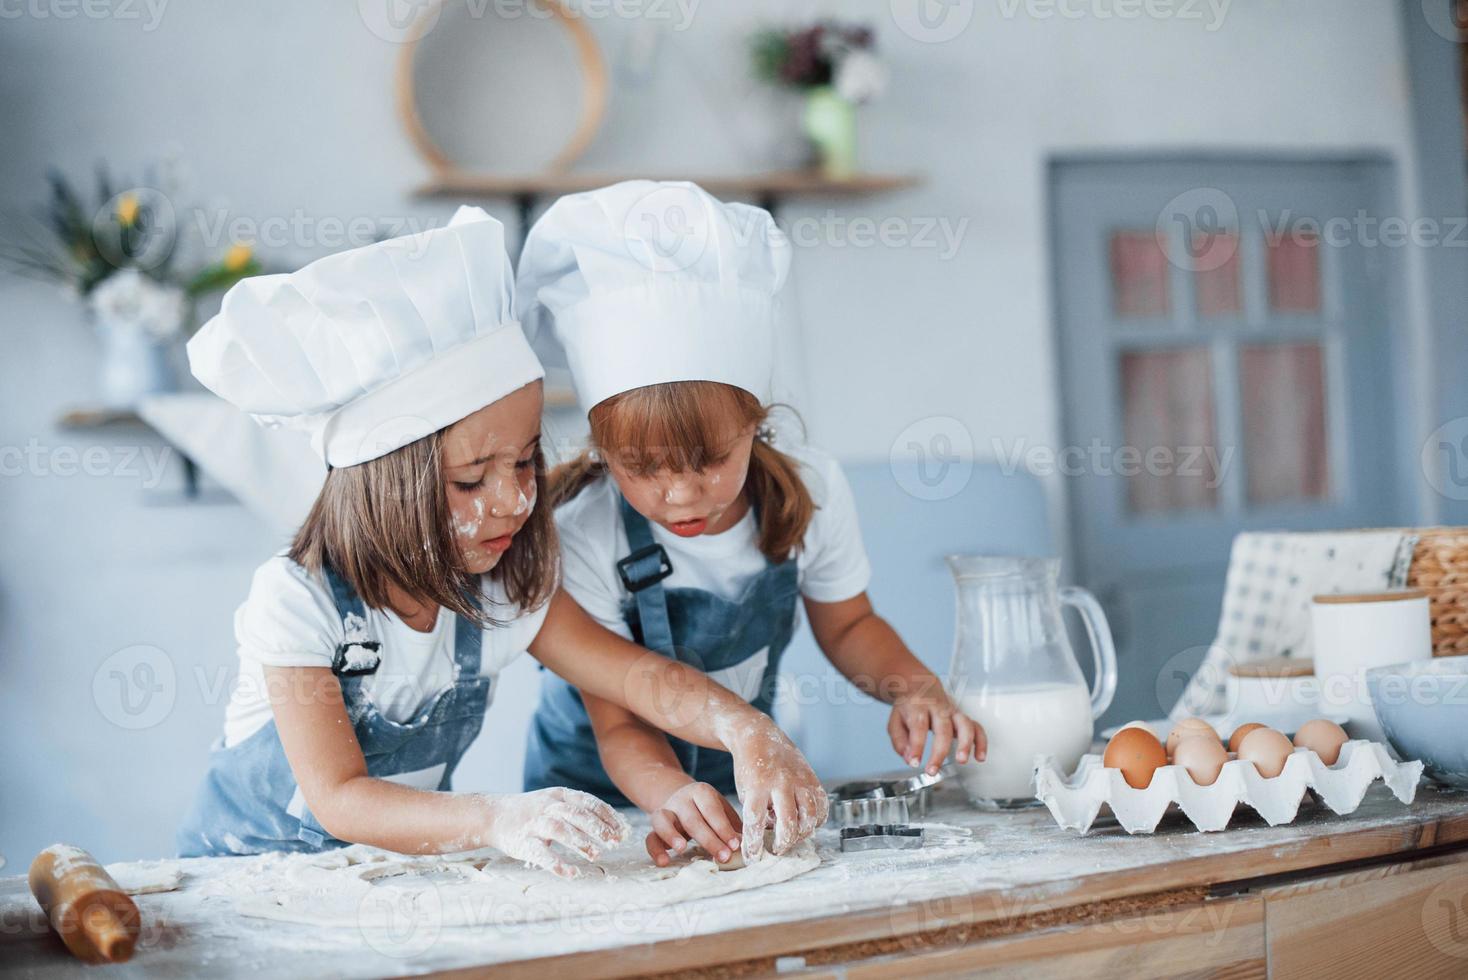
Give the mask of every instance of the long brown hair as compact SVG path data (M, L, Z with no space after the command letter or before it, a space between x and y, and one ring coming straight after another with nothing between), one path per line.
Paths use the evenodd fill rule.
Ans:
M419 601L435 603L482 626L503 622L485 611L480 576L464 568L453 531L440 460L441 430L383 456L360 464L332 469L291 546L288 557L316 575L329 564L371 609L390 609L390 586L395 586ZM558 546L550 506L537 506L489 576L503 585L508 601L522 609L534 609L548 600L556 587ZM545 459L537 446L534 458L535 483L539 498L546 499Z
M651 385L624 392L597 404L589 414L592 444L602 458L587 452L557 467L550 476L552 510L607 473L604 457L616 458L636 473L646 473L665 468L676 472L697 471L715 461L724 450L718 441L727 437L732 421L740 432L754 425L757 431L744 490L759 519L759 550L772 562L782 562L800 549L816 506L793 458L775 448L760 432L772 411L749 392L735 386L711 381L683 381Z

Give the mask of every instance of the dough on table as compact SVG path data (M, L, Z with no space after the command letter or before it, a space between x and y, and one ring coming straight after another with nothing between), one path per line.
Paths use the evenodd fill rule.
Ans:
M640 837L633 835L621 845L604 853L595 864L575 863L582 875L566 880L491 851L449 856L405 856L357 845L317 855L298 855L274 862L268 881L256 877L233 898L237 913L248 916L317 925L359 928L393 927L410 908L429 915L441 926L507 925L660 908L783 882L815 869L821 863L812 840L803 841L783 857L767 853L751 865L724 872L707 856L687 856L662 869L650 862Z

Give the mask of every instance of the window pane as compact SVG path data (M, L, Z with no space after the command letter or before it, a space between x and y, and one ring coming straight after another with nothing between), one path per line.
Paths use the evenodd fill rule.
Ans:
M1240 372L1248 501L1255 504L1325 499L1329 493L1323 351L1318 343L1247 346L1240 349Z
M1204 318L1234 315L1242 313L1242 298L1239 275L1239 238L1234 231L1195 235L1192 253L1195 276L1196 302L1198 317Z
M1210 355L1205 348L1164 351L1140 351L1123 354L1120 362L1126 456L1117 455L1118 469L1128 480L1128 506L1132 512L1145 514L1192 509L1206 509L1216 507L1219 481L1212 461L1218 454L1209 451L1215 442Z
M1168 262L1154 231L1115 231L1110 238L1110 258L1114 312L1119 317L1162 316L1168 314Z
M1274 310L1284 312L1317 312L1320 307L1320 279L1318 238L1312 233L1291 230L1267 246L1270 307Z

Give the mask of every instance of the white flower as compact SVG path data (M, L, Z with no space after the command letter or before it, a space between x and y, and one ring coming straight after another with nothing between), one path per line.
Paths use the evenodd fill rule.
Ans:
M888 77L886 66L874 55L867 51L851 50L838 62L834 77L835 90L840 97L855 104L864 103L881 95L885 89Z
M185 296L179 288L159 283L136 269L130 268L118 271L106 279L92 291L89 301L98 319L109 325L137 329L160 341L175 337L181 332L186 309Z

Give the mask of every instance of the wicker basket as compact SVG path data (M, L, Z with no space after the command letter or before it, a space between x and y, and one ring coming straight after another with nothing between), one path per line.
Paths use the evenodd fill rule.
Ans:
M1433 651L1437 657L1468 654L1468 528L1443 527L1418 529L1411 533L1419 535L1407 575L1407 586L1425 591L1429 598Z

